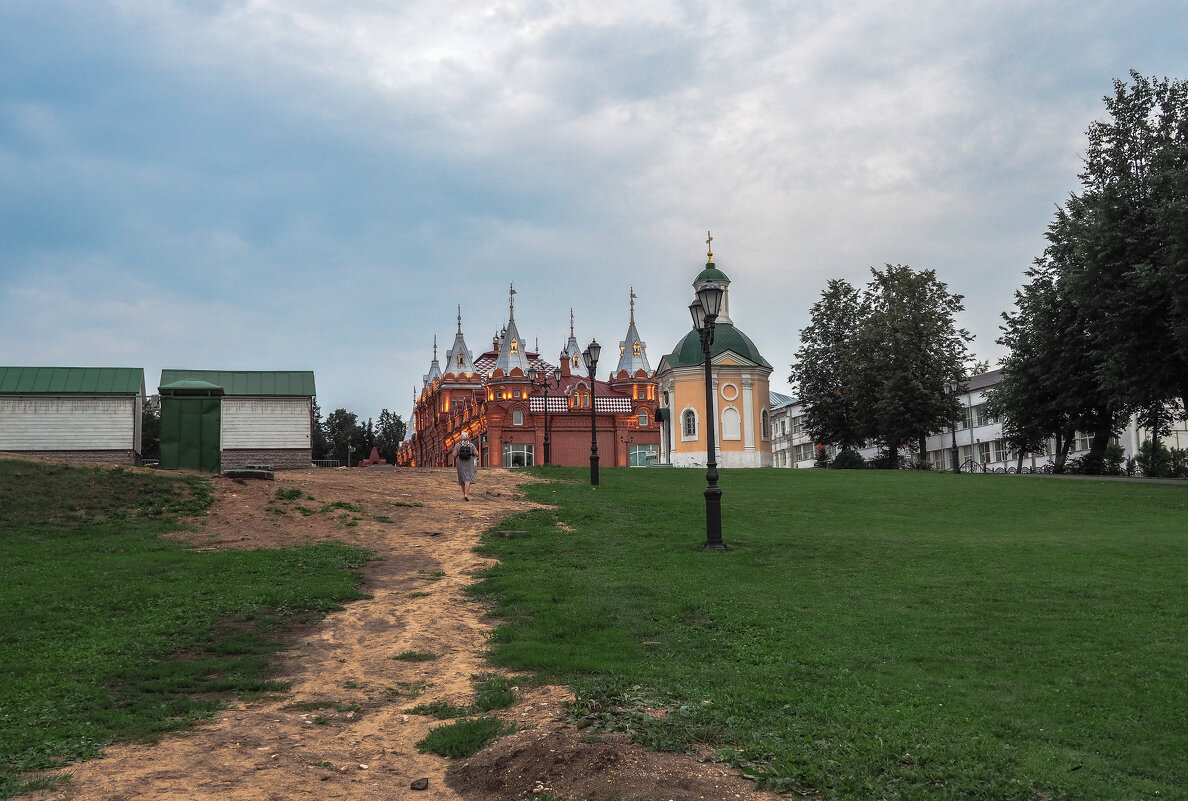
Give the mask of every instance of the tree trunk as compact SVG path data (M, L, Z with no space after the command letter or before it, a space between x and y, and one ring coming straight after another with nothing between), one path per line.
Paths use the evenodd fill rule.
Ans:
M1105 451L1109 444L1110 439L1113 433L1112 420L1112 415L1107 414L1098 425L1092 437L1090 450L1085 460L1085 470L1086 474L1098 475L1103 472Z
M1018 451L1018 455L1016 468L1016 472L1021 472L1023 464L1024 458L1024 454L1021 449Z
M1075 430L1066 430L1065 432L1057 434L1056 441L1056 453L1054 457L1053 472L1059 474L1063 473L1068 453L1074 440Z

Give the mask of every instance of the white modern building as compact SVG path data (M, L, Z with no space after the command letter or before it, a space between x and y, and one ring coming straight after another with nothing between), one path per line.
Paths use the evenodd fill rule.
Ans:
M988 390L1002 379L1001 369L971 377L959 398L961 414L952 426L926 439L927 460L935 470L953 469L953 451L957 451L957 463L965 470L1005 472L1018 466L1018 454L1010 450L1003 439L1001 421L989 415L986 408ZM777 406L774 395L772 403L774 465L778 467L813 467L817 457L817 446L804 430L802 405L795 401ZM1142 443L1150 438L1150 431L1131 419L1118 439L1128 459L1139 453ZM1049 441L1043 453L1025 454L1022 467L1032 470L1052 464L1055 457L1055 439ZM1169 448L1188 448L1188 423L1181 421L1162 442ZM1083 457L1090 449L1091 433L1077 432L1067 458ZM858 452L868 461L879 456L877 444L869 443ZM837 447L828 445L826 452L828 459L836 455Z

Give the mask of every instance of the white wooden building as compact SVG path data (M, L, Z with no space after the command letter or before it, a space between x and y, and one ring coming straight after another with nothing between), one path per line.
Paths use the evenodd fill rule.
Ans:
M141 423L145 397L144 372L141 368L55 367L0 367L0 451L30 455L41 455L69 461L126 464L135 464L141 456Z

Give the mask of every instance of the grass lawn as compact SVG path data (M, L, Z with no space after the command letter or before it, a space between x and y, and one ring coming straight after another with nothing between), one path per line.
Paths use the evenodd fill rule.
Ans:
M601 470L601 487L589 488L583 471L549 468L543 474L568 480L526 487L529 497L559 507L516 517L485 538L484 550L500 560L472 590L506 620L491 640L495 663L561 679L579 692L575 712L603 728L625 729L652 746L679 749L708 746L768 787L819 793L827 798L1153 799L1188 798L1188 486L921 472L789 470L726 471L722 476L725 553L704 552L703 470ZM662 720L644 709L667 708Z
M202 478L115 469L58 466L0 458L0 799L53 783L36 773L100 754L103 747L117 740L147 740L212 713L229 693L248 694L288 689L269 677L269 658L279 647L274 634L289 621L313 620L342 601L360 598L358 576L348 569L365 561L367 552L341 545L322 545L282 551L194 552L159 536L180 529L179 517L204 513L210 502L210 482Z

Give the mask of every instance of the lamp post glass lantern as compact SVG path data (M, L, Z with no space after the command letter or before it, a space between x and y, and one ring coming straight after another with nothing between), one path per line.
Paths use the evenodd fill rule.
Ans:
M595 378L601 347L596 340L592 340L582 355L583 361L588 371L590 382L591 438L590 473L590 484L596 487L599 483L599 460L597 442L596 419Z
M704 376L706 399L705 424L707 453L707 486L704 492L706 507L706 537L705 550L726 550L722 538L721 515L721 490L718 484L718 470L716 461L714 399L711 350L714 340L714 329L724 296L724 289L711 280L702 285L697 291L697 296L689 307L695 330L699 332L704 361Z
M534 387L543 389L544 395L544 437L543 441L544 455L543 465L550 465L550 446L549 413L548 403L550 387L554 381L556 386L560 385L561 367L555 367L551 372L551 378L549 371L542 372L531 366L527 373L530 384ZM538 384L537 377L541 379Z

